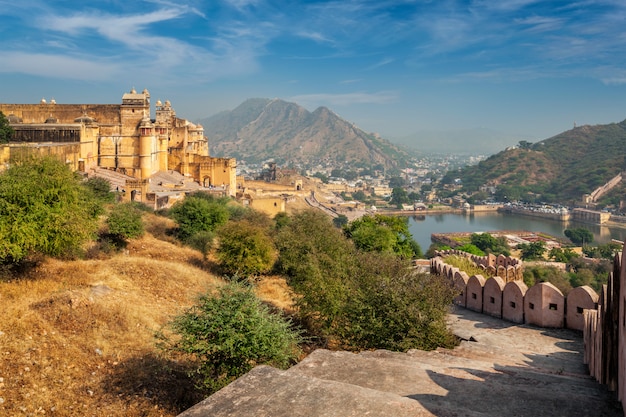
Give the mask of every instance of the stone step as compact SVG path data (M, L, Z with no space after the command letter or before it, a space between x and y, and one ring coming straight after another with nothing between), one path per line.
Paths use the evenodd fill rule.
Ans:
M384 351L366 352L359 354L319 350L314 352L287 372L304 374L310 377L356 385L369 389L388 392L413 399L429 410L463 410L460 415L470 415L500 416L504 415L527 416L545 415L550 416L578 416L597 415L616 416L621 414L606 392L599 390L596 382L587 377L542 373L520 366L492 366L491 370L480 360L477 365L470 360L437 352L427 352L423 355L413 355ZM588 413L589 409L595 410L593 414Z
M226 387L179 415L179 417L221 417L244 416L267 417L358 417L367 415L373 417L424 417L466 415L470 417L483 417L481 413L440 414L438 410L430 410L414 400L391 393L373 390L353 385L318 379L294 372L282 371L266 366L259 366Z

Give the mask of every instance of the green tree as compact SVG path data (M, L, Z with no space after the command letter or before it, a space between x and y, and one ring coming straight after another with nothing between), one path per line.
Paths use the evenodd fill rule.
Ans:
M404 178L397 176L390 178L389 183L389 187L393 189L394 188L400 188L404 187L405 183L405 182Z
M9 122L5 115L1 112L0 113L0 144L8 143L12 137L14 132L13 128L9 125Z
M470 243L463 245L456 248L458 250L459 250L472 254L479 256L483 256L486 254L481 249L474 245Z
M355 191L357 192L352 193L352 198L355 200L363 202L366 200L367 200L367 195L361 190Z
M563 248L553 247L548 254L548 258L552 259L556 262L561 262L568 263L573 258L579 256L569 248L561 249Z
M403 204L407 204L411 202L410 201L406 191L402 188L397 187L392 189L391 199L390 200L390 204L394 205L399 208L401 208Z
M232 281L219 289L217 295L208 294L201 297L197 303L183 314L175 318L169 326L178 337L168 337L161 335L162 347L168 350L189 355L196 367L190 376L199 379L196 384L213 392L228 384L257 365L264 364L285 369L296 360L300 351L298 345L302 340L300 332L294 329L291 322L278 315L272 313L254 294L251 288Z
M585 244L590 245L593 241L593 234L587 229L583 227L578 227L580 228L566 229L563 234L570 239L575 245L580 245L585 246Z
M58 257L73 257L80 254L83 243L93 238L97 227L97 216L102 210L101 204L65 164L53 158L48 158L30 160L14 164L6 171L0 175L0 262L7 264L18 263L34 253Z
M224 203L218 201L214 201L198 196L189 196L181 201L176 203L169 211L170 216L178 222L178 235L181 240L186 241L198 232L208 231L212 231L229 220L229 212Z
M393 253L404 258L410 258L423 256L421 249L414 240L410 232L408 225L408 219L404 217L387 216L378 214L373 216L367 215L353 221L344 228L345 235L353 241L357 248L367 252L372 251Z
M298 315L313 334L347 349L383 348L395 350L406 350L410 348L432 349L437 346L452 346L454 342L445 324L445 315L452 298L452 289L443 280L436 277L413 274L410 262L391 253L367 252L360 251L332 225L322 213L307 211L295 215L291 222L281 229L276 241L280 251L278 270L287 276L289 285L297 295Z
M526 260L538 260L543 259L543 256L546 250L545 242L541 241L536 241L530 243L517 245L519 250L520 248L521 254L521 259Z
M115 194L111 190L111 185L109 181L105 179L97 177L93 177L85 180L85 185L91 190L94 195L104 203L110 203L114 202L115 198Z
M122 203L114 205L106 221L110 234L120 240L126 240L141 237L144 233L144 225L142 219L142 212L132 203Z
M219 241L219 245L217 249L217 257L220 265L227 274L248 277L267 272L272 268L277 255L272 240L268 234L266 229L250 222L244 220L237 222L230 222L224 225L217 230L217 234Z
M470 243L477 247L485 253L502 254L506 256L510 255L510 249L504 237L499 237L497 238L488 233L473 233L470 237Z
M338 216L333 219L333 223L336 227L341 228L349 223L347 222L349 221L347 216L342 214L339 214Z

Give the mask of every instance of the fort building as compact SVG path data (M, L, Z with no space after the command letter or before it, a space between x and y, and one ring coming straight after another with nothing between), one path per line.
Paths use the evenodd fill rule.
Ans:
M133 88L130 92L123 94L121 104L59 104L52 100L48 102L43 99L37 104L0 104L0 110L7 118L14 131L11 141L0 150L0 163L6 167L9 161L22 158L27 155L53 155L62 159L74 170L90 175L103 171L114 172L134 179L137 187L143 186L144 195L148 190L151 177L160 172L178 172L186 180L197 182L203 187L221 189L227 195L235 196L236 186L236 162L234 158L214 158L209 155L208 140L204 133L203 127L177 116L169 101L157 101L155 107L155 118L151 117L150 94L146 88L138 94Z

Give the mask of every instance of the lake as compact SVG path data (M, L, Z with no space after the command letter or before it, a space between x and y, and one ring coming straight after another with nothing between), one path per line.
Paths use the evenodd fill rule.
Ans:
M431 243L430 237L432 233L475 232L488 232L502 230L507 230L511 231L522 230L534 232L543 232L557 237L566 239L563 233L566 228L584 227L593 232L595 243L608 243L611 239L626 240L626 228L611 227L575 222L561 222L538 218L501 213L490 213L419 215L409 216L409 228L414 238L420 245L425 253Z

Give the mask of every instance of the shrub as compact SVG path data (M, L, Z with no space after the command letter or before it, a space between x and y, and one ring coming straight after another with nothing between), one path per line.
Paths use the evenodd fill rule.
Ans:
M96 218L102 209L101 203L96 200L90 192L86 192L84 185L65 164L51 157L35 159L17 163L0 175L0 262L7 264L18 263L35 253L59 257L74 257L80 253L83 243L94 237L97 226Z
M144 233L144 225L142 219L142 212L132 203L121 203L113 206L109 215L106 221L109 231L109 233L117 239L126 240L141 237Z
M280 252L278 270L288 276L288 283L297 295L298 314L312 333L344 348L356 350L374 348L401 350L412 348L431 349L438 346L451 346L453 338L446 328L445 319L447 308L452 300L452 288L437 277L415 275L411 272L410 261L389 252L361 252L321 213L307 211L297 214L280 229L276 242Z
M291 322L278 315L274 314L256 297L251 289L235 282L231 282L220 288L217 296L205 295L200 298L198 303L172 321L171 328L178 337L172 338L162 346L174 351L190 355L196 364L195 371L190 376L199 377L196 386L216 391L250 370L256 365L265 364L281 368L286 368L295 361L299 354L298 344L302 341L300 333L292 328Z
M96 177L92 177L85 181L85 186L93 193L96 198L100 200L104 203L110 203L114 202L115 198L115 194L111 192L111 185L109 181L105 179Z
M276 252L272 240L265 229L257 225L244 220L237 222L230 222L218 229L217 234L219 238L219 246L217 250L217 257L220 265L227 274L234 274L246 277L267 272L272 268L276 258Z
M179 227L178 234L181 240L186 241L196 233L204 231L212 231L229 220L229 212L223 203L217 200L198 196L189 196L182 201L177 203L170 209L169 213L172 218L177 221Z

